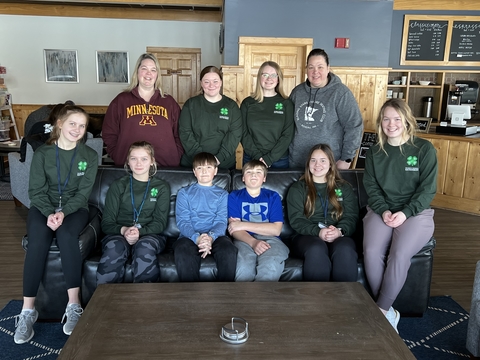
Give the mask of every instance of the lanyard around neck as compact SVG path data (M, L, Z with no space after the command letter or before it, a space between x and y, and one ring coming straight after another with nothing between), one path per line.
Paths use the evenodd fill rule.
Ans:
M325 201L323 198L320 194L320 193L317 192L317 194L321 202L323 209L324 213L324 217L325 225L327 222L328 207L329 203L328 199L328 195L326 192L325 197Z
M73 156L72 157L68 174L62 188L61 183L61 179L60 162L59 149L58 144L55 144L56 148L56 161L57 169L58 191L60 198L60 202L63 193L68 183L73 165L76 155L77 147L75 147Z
M130 175L130 185L131 197L133 212L133 218L134 226L136 226L138 222L138 219L142 210L148 192L150 180L150 177L148 180L146 188L144 194L143 199L138 210L136 209L135 204L133 186L133 177L134 176Z

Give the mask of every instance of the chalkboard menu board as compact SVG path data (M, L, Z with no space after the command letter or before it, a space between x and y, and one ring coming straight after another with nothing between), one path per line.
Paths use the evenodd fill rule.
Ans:
M480 61L480 21L454 21L453 25L449 57L449 61Z
M365 131L363 134L361 143L360 148L358 152L357 157L355 164L355 168L357 169L361 169L365 168L365 157L366 153L370 148L371 147L377 143L377 135L375 132L371 132Z
M422 20L410 20L408 23L408 36L407 43L406 60L429 61L443 61L446 43L446 38L448 27L448 21Z
M400 65L440 66L444 65L449 66L480 66L480 16L459 16L425 15L405 15L402 42Z

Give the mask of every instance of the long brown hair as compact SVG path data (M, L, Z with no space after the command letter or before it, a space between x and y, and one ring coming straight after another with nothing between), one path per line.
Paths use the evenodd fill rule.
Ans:
M51 145L55 143L60 137L61 130L60 128L60 124L63 124L68 118L72 114L76 113L85 115L86 120L85 129L87 129L89 120L89 116L84 109L78 106L72 105L67 105L60 109L59 108L56 118L50 120L54 121L53 128L49 138L46 142L46 144ZM83 138L77 141L83 141Z
M311 217L315 211L315 205L317 197L317 190L314 183L312 173L311 175L309 164L313 154L317 150L323 151L327 157L330 163L330 167L326 175L327 190L328 202L334 207L333 215L336 220L340 219L343 214L343 208L340 202L339 202L335 191L344 181L341 177L336 165L333 153L328 144L317 144L311 148L305 163L305 172L299 180L304 180L307 187L307 196L304 207L304 213L307 217Z

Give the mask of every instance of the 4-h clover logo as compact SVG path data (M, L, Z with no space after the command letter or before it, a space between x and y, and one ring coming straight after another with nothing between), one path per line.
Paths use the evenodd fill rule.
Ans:
M337 197L342 197L343 193L342 193L341 189L335 189L335 193Z
M418 158L415 156L408 156L407 159L407 165L409 166L413 166L417 165L418 161Z
M87 167L87 162L85 161L80 161L78 164L78 169L81 171L85 171Z
M283 104L281 103L276 103L275 106L275 110L283 110Z
M151 197L156 197L158 194L158 189L154 188L152 188L150 193Z
M221 108L220 111L221 115L228 115L228 109L226 108Z

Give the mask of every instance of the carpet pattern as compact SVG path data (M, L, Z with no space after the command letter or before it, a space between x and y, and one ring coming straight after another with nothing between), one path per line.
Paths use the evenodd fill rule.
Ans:
M8 182L0 181L0 201L11 201L13 200L13 196L11 192L11 190L10 183Z
M449 360L454 359L469 358L469 354L466 348L466 338L469 315L464 309L449 296L438 296L429 298L428 309L422 318L401 318L398 326L399 334L417 359Z
M11 300L0 313L0 358L12 360L31 360L35 359L50 360L58 359L57 358L68 337L63 332L63 325L59 323L38 322L34 324L34 336L30 342L19 345L14 343L13 338L15 330L15 316L21 313L22 301L16 300Z
M428 309L422 318L401 318L398 328L401 337L417 359L422 360L449 360L470 358L466 348L466 337L469 314L450 297L446 296L430 297ZM56 359L68 337L64 334L60 323L45 323L37 322L34 326L35 335L29 343L18 345L14 343L13 338L15 330L15 316L21 312L22 301L12 299L0 313L0 358L12 360L22 359L27 360L40 359L51 360Z

